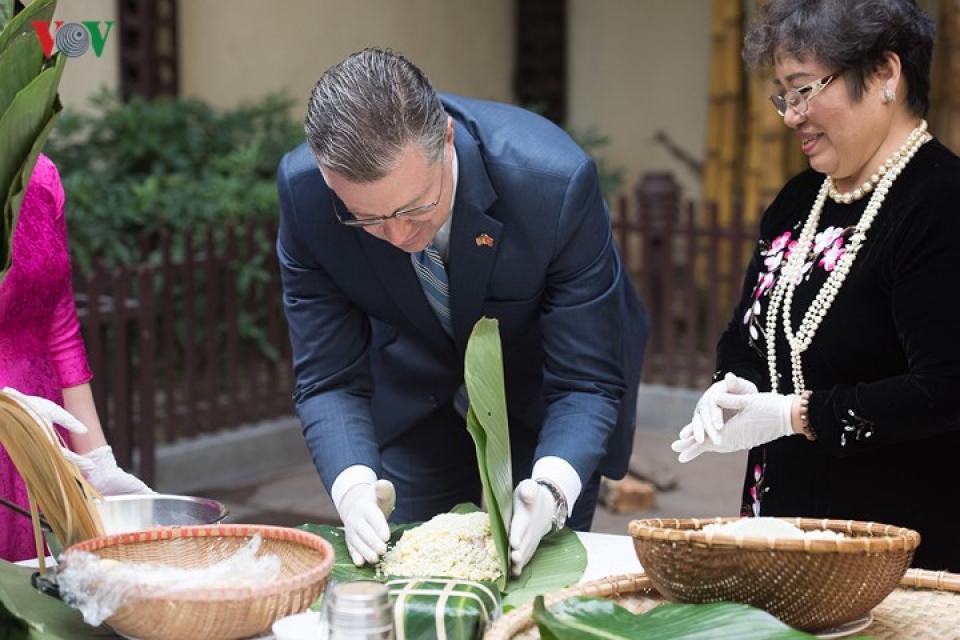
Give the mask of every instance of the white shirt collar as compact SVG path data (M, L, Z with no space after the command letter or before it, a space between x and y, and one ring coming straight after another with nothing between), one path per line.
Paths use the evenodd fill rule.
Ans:
M445 262L449 262L449 253L450 233L454 211L454 206L456 192L458 181L458 158L454 147L452 162L452 179L453 187L450 198L450 213L443 225L439 228L432 241Z

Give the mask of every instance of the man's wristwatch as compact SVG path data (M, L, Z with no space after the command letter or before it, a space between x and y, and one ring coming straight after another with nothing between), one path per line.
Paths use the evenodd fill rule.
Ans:
M552 495L554 502L553 527L551 532L556 532L564 527L568 516L568 506L566 498L562 491L556 484L549 480L545 479L537 479L535 482L546 489Z

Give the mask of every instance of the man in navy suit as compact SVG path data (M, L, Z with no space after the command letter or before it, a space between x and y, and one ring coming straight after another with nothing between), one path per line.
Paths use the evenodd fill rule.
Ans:
M305 124L307 142L284 156L277 174L282 213L278 250L296 375L295 404L313 460L343 520L353 562L375 562L386 549L388 516L397 522L426 520L462 502L480 502L481 488L474 447L464 423L463 361L467 341L474 324L484 316L498 319L501 336L514 478L518 480L510 532L512 572L519 573L545 534L565 523L586 531L592 522L601 475L623 477L631 454L638 382L649 320L617 253L594 162L559 127L528 111L508 105L437 94L421 70L391 51L369 49L353 55L324 73L312 92ZM421 278L428 257L441 268L442 295L429 291Z

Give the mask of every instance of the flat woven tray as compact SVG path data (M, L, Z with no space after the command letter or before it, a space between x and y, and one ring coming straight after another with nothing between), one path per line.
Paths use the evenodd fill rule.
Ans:
M873 610L873 622L857 633L884 640L919 639L960 639L960 574L910 569L897 588ZM634 573L603 579L574 586L546 596L545 601L548 607L561 600L576 596L599 597L611 599L634 613L642 613L667 602L655 589L643 573ZM498 619L484 636L484 640L515 640L540 638L532 616L532 604L527 604L512 611Z

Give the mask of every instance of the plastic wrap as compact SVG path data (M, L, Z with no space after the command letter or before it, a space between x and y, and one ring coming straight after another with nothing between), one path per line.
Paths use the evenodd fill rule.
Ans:
M88 624L96 626L108 619L124 605L148 595L154 597L194 589L258 587L278 579L282 569L282 560L275 554L256 555L263 540L258 534L229 557L202 567L179 567L171 564L126 562L100 557L92 553L81 551L67 551L58 578L60 591L65 602L80 611Z

